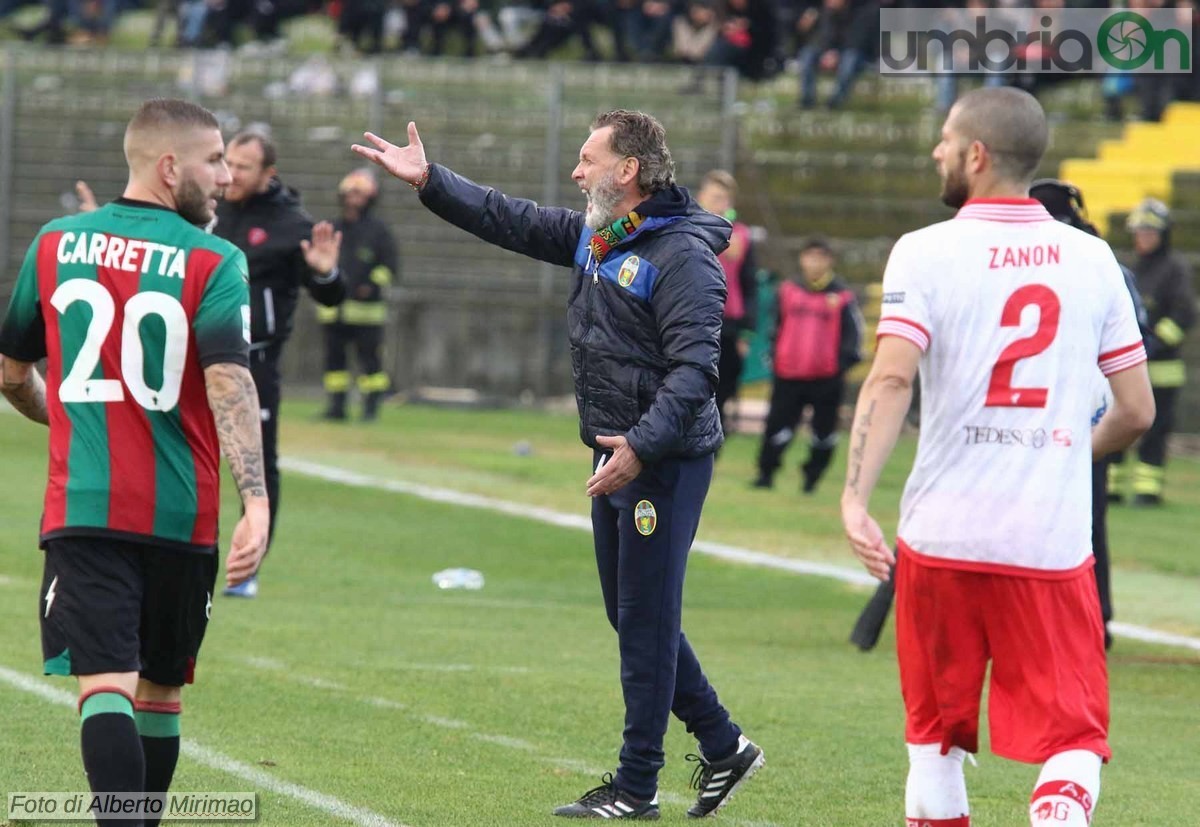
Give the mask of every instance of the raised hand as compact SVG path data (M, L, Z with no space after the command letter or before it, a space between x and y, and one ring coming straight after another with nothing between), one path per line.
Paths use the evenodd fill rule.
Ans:
M427 166L425 152L414 122L409 122L407 129L409 142L407 146L401 147L393 144L381 137L368 132L363 135L374 147L370 147L356 144L351 147L352 151L383 168L392 175L412 185L418 184L423 176Z
M88 184L82 180L78 180L75 185L75 192L79 201L78 208L78 212L90 212L95 211L98 207L98 202L93 192Z
M341 231L335 232L331 223L324 220L313 227L312 240L300 240L301 248L305 259L311 269L320 274L324 275L330 273L337 265L342 237Z

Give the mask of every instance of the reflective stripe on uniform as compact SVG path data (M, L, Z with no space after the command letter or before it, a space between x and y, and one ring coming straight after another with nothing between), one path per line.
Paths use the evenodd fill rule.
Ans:
M386 322L387 312L387 305L381 301L373 301L367 302L351 300L347 300L340 305L342 323L350 325L382 325Z
M1108 491L1115 493L1122 493L1131 478L1131 472L1129 467L1123 462L1111 462L1108 467Z
M370 271L369 277L372 282L382 288L386 288L391 284L392 274L390 269L383 265L379 265Z
M1160 339L1165 345L1172 348L1177 346L1185 339L1185 332L1171 317L1163 317L1154 327L1154 335Z
M1186 376L1184 362L1180 359L1173 360L1153 361L1148 362L1148 368L1151 384L1155 387L1167 388L1180 387L1185 384Z
M387 313L387 305L382 301L365 301L347 300L334 307L317 306L317 320L323 324L327 324L339 321L348 325L371 326L380 326L386 323Z
M1165 479L1165 468L1145 463L1137 462L1133 470L1133 493L1161 497L1163 492Z
M342 393L347 391L350 386L351 376L348 371L329 371L324 374L323 379L324 389L330 393Z
M390 386L388 374L384 372L378 372L373 374L357 376L357 385L359 390L364 393L381 392L387 391Z

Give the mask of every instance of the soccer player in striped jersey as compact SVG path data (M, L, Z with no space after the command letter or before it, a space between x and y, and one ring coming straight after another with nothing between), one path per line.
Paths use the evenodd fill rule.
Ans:
M885 271L877 356L858 398L842 509L844 526L855 554L882 581L895 564L897 643L910 763L905 814L909 827L970 827L962 763L977 747L981 696L990 661L989 717L992 752L1014 760L1043 765L1028 808L1033 827L1087 827L1099 795L1101 763L1110 757L1104 631L1093 571L1090 525L1091 461L1130 444L1154 419L1154 406L1141 334L1120 267L1104 241L1056 220L1027 193L1049 138L1045 115L1034 97L1013 88L983 88L964 95L951 109L934 152L945 204L958 209L956 217L905 235L895 245ZM895 557L868 511L870 497L907 413L918 366L921 380L921 430L916 459L903 494ZM1112 387L1113 404L1093 431L1091 423L1097 367Z
M206 109L184 101L156 99L144 102L127 127L123 143L130 176L122 198L93 211L56 220L43 227L28 249L0 335L4 396L26 417L49 426L49 475L39 538L46 557L39 612L46 674L75 675L78 679L83 762L93 792L166 793L178 758L181 687L190 682L210 612L218 565L219 452L224 452L241 495L245 512L235 527L226 564L226 582L233 585L253 575L266 547L269 525L257 397L248 367L249 305L245 257L233 245L202 231L230 177L217 121ZM33 365L46 358L45 381Z

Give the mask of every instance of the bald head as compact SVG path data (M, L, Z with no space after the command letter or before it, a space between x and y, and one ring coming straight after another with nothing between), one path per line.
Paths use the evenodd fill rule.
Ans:
M1016 184L1029 184L1047 148L1049 136L1045 114L1039 102L1029 93L1010 87L976 89L964 95L953 105L946 126L966 145L978 140L987 148L996 177Z
M184 100L155 98L145 101L128 124L124 139L124 152L131 171L134 175L152 168L162 156L168 154L181 155L186 153L198 139L202 140L215 131L219 134L219 124L214 115L205 108Z

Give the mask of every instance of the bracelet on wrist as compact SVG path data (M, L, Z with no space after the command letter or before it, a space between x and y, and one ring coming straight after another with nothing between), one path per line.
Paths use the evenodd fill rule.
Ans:
M421 175L416 182L411 183L410 186L415 190L419 192L425 185L429 179L431 171L431 164L427 163Z

